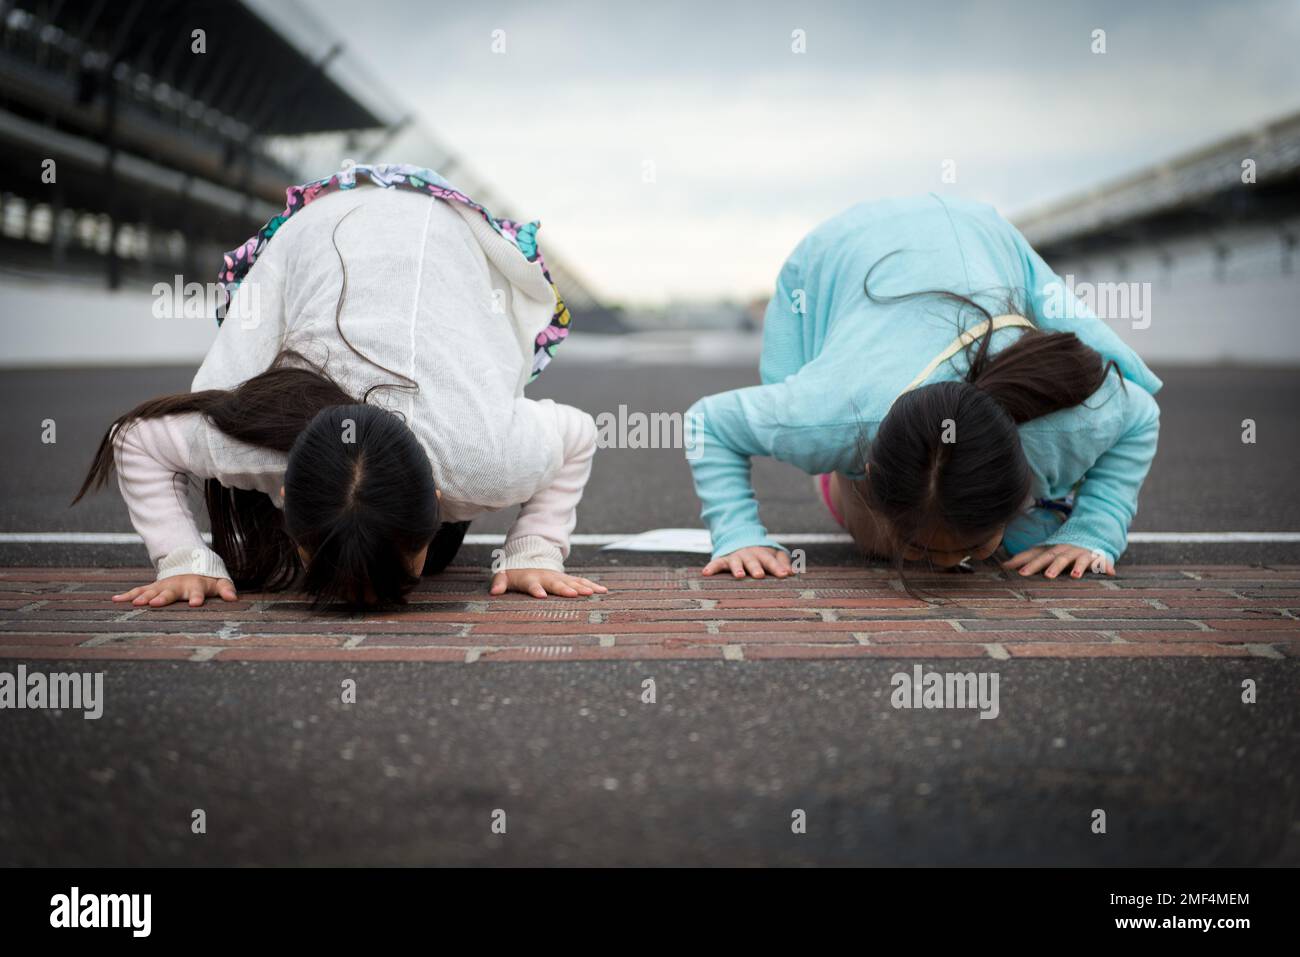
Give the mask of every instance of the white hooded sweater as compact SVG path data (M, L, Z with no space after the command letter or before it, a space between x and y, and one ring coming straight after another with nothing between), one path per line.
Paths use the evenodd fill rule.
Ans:
M369 401L401 414L429 454L445 521L460 521L522 502L498 568L562 568L597 440L592 417L570 406L524 398L536 335L549 323L555 299L538 263L531 263L473 209L410 191L361 185L320 197L286 221L262 251L235 293L217 338L193 381L193 390L230 389L265 370L282 347L292 347L317 363L358 400L373 385L396 380L352 352L335 331L335 316L346 263L347 290L339 323L354 347L376 362L415 380L419 391L379 389ZM286 455L232 440L195 412L137 422L114 437L119 483L132 518L162 578L183 573L228 577L223 561L204 544L193 515L191 479L214 478L228 487L262 490L280 507Z

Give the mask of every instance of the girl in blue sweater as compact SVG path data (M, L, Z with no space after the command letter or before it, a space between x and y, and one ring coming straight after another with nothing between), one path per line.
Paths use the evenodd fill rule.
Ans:
M762 525L749 474L752 456L773 456L817 476L829 508L867 555L945 567L1007 551L1006 567L1027 575L1114 573L1157 444L1159 380L1109 328L1079 302L1018 232L989 206L931 196L863 203L819 226L800 243L781 271L766 314L760 371L763 384L707 397L690 408L699 438L691 464L714 549L704 575L730 571L736 578L790 575L789 555Z

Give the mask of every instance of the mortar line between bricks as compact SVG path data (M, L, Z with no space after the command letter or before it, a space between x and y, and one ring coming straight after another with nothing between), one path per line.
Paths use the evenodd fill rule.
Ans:
M115 638L119 638L124 637L120 634L108 634L90 636L86 641L80 642L73 646L79 648L88 648L99 647L105 645L112 644ZM123 645L131 643L129 642L122 642ZM128 636L133 638L139 636Z
M1252 656L1273 659L1281 659L1285 657L1273 645L1267 644L1247 644L1243 646L1250 652Z

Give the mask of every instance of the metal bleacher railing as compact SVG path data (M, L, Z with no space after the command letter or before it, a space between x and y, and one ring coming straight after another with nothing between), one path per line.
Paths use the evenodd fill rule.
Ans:
M1243 163L1250 161L1258 185L1265 188L1295 180L1300 171L1300 113L1294 113L1240 134L1216 142L1163 163L1152 165L1124 178L1066 198L1017 218L1016 224L1035 247L1050 248L1090 234L1099 234L1120 224L1201 208L1214 198L1233 191L1243 183Z

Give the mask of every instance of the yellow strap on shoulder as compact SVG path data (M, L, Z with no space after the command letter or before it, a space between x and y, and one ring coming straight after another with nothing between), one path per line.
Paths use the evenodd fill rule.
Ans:
M1033 323L1023 316L1011 314L1004 314L985 321L965 331L929 362L925 368L902 391L899 396L921 385L940 365L977 340L987 332L991 332L1003 328L1016 326L1033 328Z

